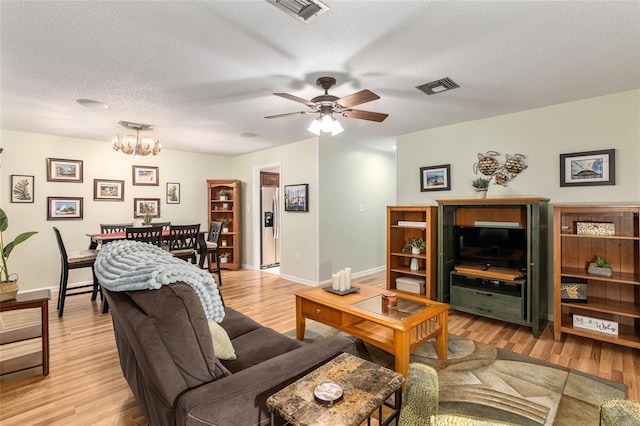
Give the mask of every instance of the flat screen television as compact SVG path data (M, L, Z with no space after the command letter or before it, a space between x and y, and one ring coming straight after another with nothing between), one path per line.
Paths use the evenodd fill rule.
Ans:
M457 263L487 266L487 265L526 271L527 245L526 229L484 227L462 226L455 226L456 245L455 250Z

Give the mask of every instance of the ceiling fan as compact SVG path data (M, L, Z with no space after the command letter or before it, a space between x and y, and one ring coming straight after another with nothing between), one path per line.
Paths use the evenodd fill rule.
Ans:
M381 98L369 90L365 89L342 98L328 94L328 90L336 84L335 78L331 77L321 77L316 80L316 84L324 90L324 94L308 100L286 93L274 93L274 95L298 102L308 106L310 110L273 115L264 117L268 119L277 118L300 114L321 114L318 118L314 120L309 128L310 131L318 135L320 131L326 132L330 132L334 135L340 133L342 129L338 121L333 118L333 113L339 114L345 117L380 122L384 121L388 116L388 114L374 112L355 109L351 107L375 100Z

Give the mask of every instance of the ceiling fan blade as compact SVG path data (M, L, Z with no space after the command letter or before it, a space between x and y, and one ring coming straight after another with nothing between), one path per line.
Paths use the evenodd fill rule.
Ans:
M375 100L380 99L380 97L374 93L369 90L365 89L342 98L335 101L342 106L347 108L368 102Z
M286 93L274 93L274 95L278 96L297 102L304 104L312 108L315 104L312 102L296 96Z
M309 114L314 112L312 111L298 111L300 112L295 112L280 114L268 116L264 117L264 118L268 119L277 118L295 115L304 114Z
M380 122L384 121L388 116L388 114L359 110L354 110L350 109L342 113L342 115L351 118L361 119L366 120Z

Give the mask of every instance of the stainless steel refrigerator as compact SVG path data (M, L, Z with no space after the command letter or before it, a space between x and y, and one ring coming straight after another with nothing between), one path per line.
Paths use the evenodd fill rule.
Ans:
M261 269L279 266L280 260L280 243L279 238L280 228L279 205L279 188L275 187L265 187L261 187Z

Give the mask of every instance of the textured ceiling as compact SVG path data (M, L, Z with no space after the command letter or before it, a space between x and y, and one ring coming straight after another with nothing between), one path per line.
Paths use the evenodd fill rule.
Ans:
M283 91L309 100L323 91L314 84L318 76L334 76L339 82L329 93L341 97L367 87L382 98L356 108L390 114L384 123L340 118L345 131L334 138L389 151L400 134L622 91L640 88L640 2L522 1L361 1L325 0L331 10L305 25L264 1L0 1L0 107L1 129L107 141L123 129L117 126L119 120L154 124L153 135L159 138L165 148L223 155L238 155L313 137L306 129L313 116L301 115L269 120L263 116L306 110L305 106L271 94ZM448 76L462 87L431 97L417 90L415 86ZM81 97L108 103L109 109L88 109L74 102Z

